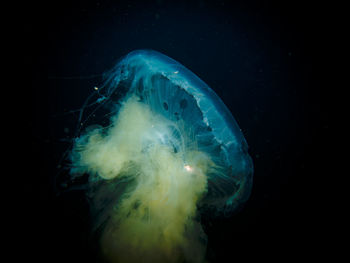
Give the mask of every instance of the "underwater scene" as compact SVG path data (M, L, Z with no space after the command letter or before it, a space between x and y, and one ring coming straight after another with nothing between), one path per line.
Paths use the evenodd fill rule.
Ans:
M311 183L317 176L318 151L323 146L319 144L328 128L327 115L322 113L320 98L322 90L316 80L314 37L309 31L313 24L309 17L312 6L291 2L263 1L53 1L41 10L29 5L32 15L24 29L28 42L24 63L29 69L30 88L25 89L30 97L30 115L23 121L30 130L28 162L33 175L24 176L21 186L31 205L25 205L22 212L29 215L23 234L25 247L38 262L168 262L172 263L233 262L255 258L283 260L278 255L299 259L307 248L307 239L311 232Z

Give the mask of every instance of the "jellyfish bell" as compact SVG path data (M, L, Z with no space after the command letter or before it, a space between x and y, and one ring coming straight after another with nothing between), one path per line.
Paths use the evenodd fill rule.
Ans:
M99 96L88 114L87 107L80 112L79 129L93 125L76 138L71 155L71 175L88 173L94 184L102 181L102 189L94 192L103 219L108 221L101 239L107 254L117 262L130 261L138 261L137 255L152 262L162 261L177 262L184 259L190 262L203 262L205 244L202 244L200 225L195 219L198 207L215 214L230 215L248 199L251 190L253 170L252 162L247 150L247 144L238 125L230 112L214 91L193 73L174 60L158 52L149 50L136 50L123 57L108 74L105 83L96 90ZM134 260L121 252L127 248L137 250ZM106 189L106 182L114 186ZM135 235L130 239L130 232ZM153 237L144 239L148 235Z
M213 90L193 73L176 61L156 51L144 50L138 50L130 53L119 62L110 76L107 94L111 97L122 92L124 97L137 96L141 102L147 105L153 113L161 115L172 123L174 131L169 131L168 143L183 147L189 152L192 147L196 147L198 151L207 153L216 165L217 169L212 169L208 175L208 194L202 204L214 207L219 211L227 213L233 211L246 201L250 194L252 181L253 167L251 159L247 151L247 144L238 125L230 112L222 101ZM124 85L129 82L128 88L120 91L119 87ZM178 122L181 122L181 133L179 129ZM184 142L184 137L189 141Z

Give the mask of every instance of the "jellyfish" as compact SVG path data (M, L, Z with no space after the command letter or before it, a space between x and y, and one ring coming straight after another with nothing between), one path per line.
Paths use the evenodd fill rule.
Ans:
M76 136L69 156L71 177L75 180L82 176L88 176L87 196L91 202L91 207L94 229L98 234L98 242L101 254L108 262L204 262L207 239L200 222L201 213L209 213L213 216L230 216L246 202L251 192L253 167L246 142L239 127L231 113L214 91L193 73L178 62L158 52L150 50L136 50L126 55L108 72L101 87L94 87L95 91L88 99L80 111Z

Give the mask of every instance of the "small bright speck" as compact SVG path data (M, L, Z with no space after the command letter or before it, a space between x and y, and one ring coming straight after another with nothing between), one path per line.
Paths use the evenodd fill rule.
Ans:
M194 170L193 169L190 165L185 165L184 167L186 171L190 172Z
M94 88L97 92L98 89L99 88L95 86Z
M174 74L178 74L179 72L180 71L175 71Z

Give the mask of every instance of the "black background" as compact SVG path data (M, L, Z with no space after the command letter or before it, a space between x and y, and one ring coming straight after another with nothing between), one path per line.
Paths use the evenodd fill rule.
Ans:
M326 168L323 159L324 137L328 131L328 117L321 104L323 89L322 77L316 69L320 52L320 33L323 29L319 3L291 1L139 1L60 1L43 4L29 4L24 11L22 28L23 62L29 76L23 76L29 80L24 98L28 117L23 120L31 135L26 141L30 141L28 164L32 175L25 174L20 189L27 201L21 211L19 226L30 254L47 262L58 260L82 262L95 262L94 254L88 244L88 208L81 191L64 197L57 197L53 187L57 163L66 145L61 139L70 136L74 126L74 116L61 118L54 117L67 110L79 108L101 79L96 76L111 68L118 59L132 50L145 48L157 50L180 62L206 82L223 100L235 117L248 143L255 169L252 194L244 209L232 218L214 219L203 223L209 239L207 259L211 262L223 262L254 257L269 259L304 258L318 234L317 225L319 190L314 182L319 180L321 172Z

